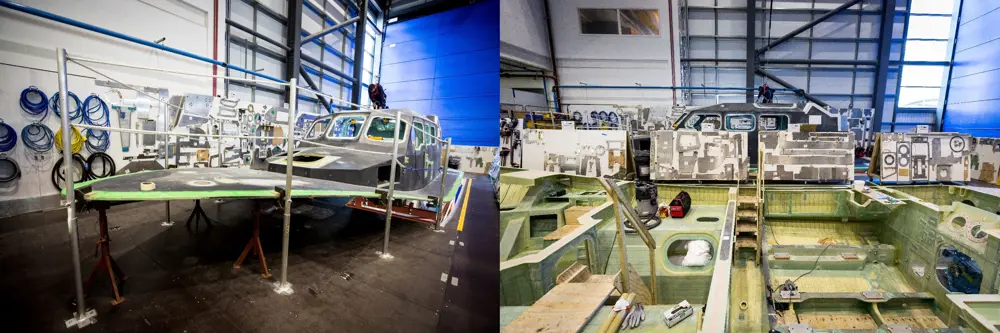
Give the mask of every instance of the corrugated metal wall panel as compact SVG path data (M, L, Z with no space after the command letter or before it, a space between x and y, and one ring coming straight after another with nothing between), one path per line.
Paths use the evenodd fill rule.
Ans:
M481 2L447 11L388 25L386 29L385 44L382 55L381 82L387 91L389 107L409 108L420 113L436 115L440 118L443 133L452 139L455 145L498 146L499 100L499 0Z
M1000 91L996 88L1000 82L1000 57L995 57L1000 51L1000 29L996 29L996 22L1000 20L1000 2L985 0L963 0L961 11L961 19L955 43L954 66L948 88L948 99L943 121L943 131L953 131L969 133L975 136L1000 137L1000 118L995 115L1000 109Z

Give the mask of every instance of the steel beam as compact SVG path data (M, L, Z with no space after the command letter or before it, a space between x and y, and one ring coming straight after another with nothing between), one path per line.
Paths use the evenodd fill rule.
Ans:
M946 73L946 78L942 81L949 83L942 87L943 93L943 99L936 110L936 129L939 131L945 131L944 124L944 118L947 111L947 106L950 94L950 87L949 87L954 66L950 64ZM964 0L959 0L954 2L954 11L952 12L956 14L952 20L951 32L951 36L957 36L960 28L960 23L962 19L962 11L961 9L964 4ZM955 59L955 54L957 49L956 44L956 38L949 39L948 46L949 64L953 63Z
M299 47L301 39L303 0L287 0L287 11L286 40L289 46L289 50L286 54L285 65L285 75L290 79L295 79L298 75L298 71L301 65L301 48ZM296 98L294 89L289 86L286 90L286 96L292 99ZM290 117L294 116L297 110L290 109ZM294 106L294 103L289 103L290 107ZM287 130L292 131L292 127Z
M363 89L362 80L362 76L364 73L364 60L365 54L364 49L364 45L366 38L367 19L359 19L356 23L354 52L353 77L353 85L351 89L351 102L355 104L361 104L361 94ZM362 0L362 6L359 7L358 18L366 18L369 5L369 0Z
M810 22L769 43L763 47L756 49L756 53L761 54L803 32L839 13L848 8L861 2L861 0L851 0L846 3L832 10ZM894 13L894 11L890 10L888 11L890 18ZM883 9L883 16L885 16L885 12Z
M290 51L290 47L271 38L257 32L252 29L230 19L226 19L225 23L249 34L259 39L263 40L272 44L278 47L287 52Z
M302 40L300 45L303 45L332 32L340 29L350 24L358 21L360 17L355 17L335 25L313 34L303 39Z
M902 41L902 47L900 48L899 57L900 60L906 59L906 51L905 42L907 39L910 20L911 15L907 15L904 19ZM893 105L893 113L891 118L891 122L889 126L889 132L894 132L896 129L897 117L899 106L899 99L895 97ZM907 2L905 7L908 14L911 8L912 0L901 0ZM895 91L898 93L901 87L902 80L896 80ZM890 61L888 65L899 65L901 70L903 63ZM893 38L888 44L895 41ZM893 26L895 20L893 17ZM889 88L886 85L885 89ZM901 78L902 73L900 73Z
M312 90L316 91L320 91L319 87L311 78L308 74L304 66L299 66L299 73L301 77ZM321 95L315 94L316 98L321 102L325 109L332 113L333 109L330 103Z
M747 1L746 12L746 79L746 88L755 88L755 74L752 69L757 69L757 52L755 52L756 41L755 37L756 33L756 0ZM746 92L746 102L751 104L754 100L754 90L750 90Z
M799 88L798 88L761 68L756 68L755 72L787 88L795 90L802 95L805 99L814 103L825 107L829 105L825 103L825 102Z
M354 78L351 76L341 71L334 68L329 65L318 60L307 54L300 54L301 60L306 62L343 78L346 80L353 82Z
M888 68L890 64L891 48L891 43L893 31L896 2L896 0L884 0L880 22L880 37L879 50L876 59L877 62L875 79L874 94L872 104L874 109L873 118L873 132L880 132L883 118L883 112L885 105L886 91L888 84Z
M875 66L877 61L869 60L848 60L826 59L767 59L766 62L768 65L775 64L802 65L834 65L857 66ZM683 58L681 62L715 62L738 63L749 62L745 59L741 59L705 58Z

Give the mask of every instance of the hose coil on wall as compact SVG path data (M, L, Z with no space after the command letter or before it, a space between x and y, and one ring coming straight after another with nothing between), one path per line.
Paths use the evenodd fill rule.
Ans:
M47 117L48 113L49 100L45 94L41 90L33 86L31 86L21 91L19 103L22 110L23 111L36 121L41 122Z
M86 162L82 156L74 153L71 160L73 165L72 170L73 168L72 176L74 177L73 182L78 183L89 179ZM57 190L62 191L62 184L65 180L63 165L64 159L58 159L52 170L51 177L52 183Z
M76 121L81 118L82 114L82 105L81 101L76 94L72 92L68 92L69 100L68 104L71 110L68 114L71 122ZM57 116L61 117L59 99L60 95L58 92L52 96L49 102L51 109Z
M39 153L49 152L53 146L55 141L53 132L45 125L38 123L33 123L22 128L21 135L24 145L30 150Z
M79 130L76 127L70 126L72 131L71 138L71 152L75 154L80 152L82 149L84 141L85 141ZM61 128L55 133L55 145L57 149L62 150L62 146L63 142L62 137L63 129Z
M90 179L95 179L104 178L115 175L116 171L116 166L113 158L108 154L101 152L96 152L91 154L86 161L87 174ZM95 166L103 166L100 173L95 173Z

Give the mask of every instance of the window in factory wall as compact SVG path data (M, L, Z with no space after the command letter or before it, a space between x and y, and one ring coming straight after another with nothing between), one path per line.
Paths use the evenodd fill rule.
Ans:
M969 256L953 247L945 245L941 247L938 253L939 257L935 266L935 271L938 282L946 289L950 292L959 292L967 294L978 294L980 291L980 286L982 282L982 272L981 268L977 262Z
M578 16L580 21L581 33L586 34L611 35L651 35L658 36L660 35L658 10L644 9L603 9L581 8L578 11Z
M714 257L714 246L711 241L694 235L685 236L683 235L676 235L670 239L664 249L667 260L666 263L673 268L701 270L706 270L711 268Z

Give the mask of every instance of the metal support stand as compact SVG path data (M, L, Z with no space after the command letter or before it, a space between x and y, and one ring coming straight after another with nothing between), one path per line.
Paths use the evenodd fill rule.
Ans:
M294 123L297 112L296 101L297 103L297 78L290 78L289 93L289 110L287 122L286 139L286 180L284 196L284 214L282 244L282 251L280 280L274 284L274 291L279 294L288 295L293 293L291 284L287 282L288 260L290 229L292 198L292 183L294 152Z
M390 235L390 230L393 208L393 197L396 177L397 164L401 163L397 159L398 154L400 130L401 124L401 115L400 111L396 111L394 133L393 139L392 160L390 168L390 176L387 196L386 197L386 206L385 229L384 242L383 251L377 252L382 259L390 259L394 257L388 251Z
M193 220L195 223L195 230L199 227L201 219L204 219L207 225L207 228L211 228L213 227L211 219L207 215L203 209L200 204L200 200L195 200L195 206L191 214L187 220L186 225L187 228L190 228Z
M63 203L67 212L67 224L71 246L77 309L72 318L65 321L67 328L74 326L82 328L96 322L96 311L86 309L81 270L78 227L75 209L76 204L73 177L71 142L71 135L63 135L62 149L65 178L64 190L66 199ZM65 49L59 47L56 51L60 109L69 110L68 101L69 100L67 62L67 55ZM69 134L70 128L69 111L61 114L61 127Z
M437 201L437 206L436 223L434 227L435 232L439 230L445 216L445 194L447 177L449 168L448 167L448 157L450 150L451 138L448 138L445 142L441 155L442 160L441 161L441 184Z
M99 220L100 238L97 242L95 250L100 252L98 263L94 267L84 287L88 290L97 273L102 270L107 270L114 297L110 304L114 305L118 305L126 300L120 294L119 285L123 285L127 278L110 254L110 238L108 228L106 209L108 208L105 204L97 208L99 216ZM120 281L117 277L121 276Z
M164 170L169 169L168 154L169 141L169 136L164 135L163 144L163 166ZM165 221L161 223L161 226L170 227L174 225L174 223L171 219L170 206L170 200L165 201ZM167 132L166 121L167 118L165 106L160 108L160 112L163 113L163 131Z
M253 235L240 256L233 265L233 269L239 269L242 263L251 251L256 255L257 255L260 261L262 272L260 276L265 279L271 277L267 267L266 260L260 241L259 236L260 233L259 228L261 212L259 203L255 202L253 211L254 219L254 224Z

